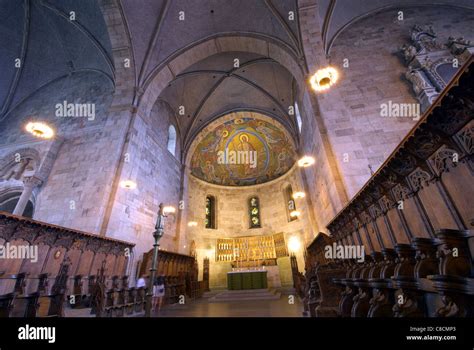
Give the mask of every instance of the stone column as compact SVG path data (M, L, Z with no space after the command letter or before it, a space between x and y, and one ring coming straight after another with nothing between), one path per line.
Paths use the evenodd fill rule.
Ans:
M17 203L13 212L14 215L23 215L25 209L27 204L31 197L34 188L42 184L42 180L34 176L30 177L25 177L23 181L24 183L24 188L22 193Z

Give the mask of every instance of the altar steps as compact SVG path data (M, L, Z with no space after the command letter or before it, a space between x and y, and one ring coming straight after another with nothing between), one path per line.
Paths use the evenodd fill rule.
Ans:
M282 294L274 289L251 289L249 290L228 290L218 294L208 299L209 303L222 302L239 301L274 300L279 300Z

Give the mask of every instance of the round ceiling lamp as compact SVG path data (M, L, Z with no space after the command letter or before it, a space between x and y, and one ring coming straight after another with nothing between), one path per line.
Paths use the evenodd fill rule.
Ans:
M30 122L25 126L25 130L34 136L40 138L46 139L50 139L55 135L54 131L50 126L45 123L41 122Z
M299 160L298 161L298 166L301 167L308 167L314 164L315 163L315 159L313 157L309 156L304 156Z
M303 198L305 197L305 193L300 191L296 192L293 195L293 199L298 199Z
M331 67L325 67L327 68L320 69L310 78L310 82L311 86L314 91L319 92L327 90L337 82L339 77L339 74L335 68Z
M120 184L121 187L127 189L135 189L137 186L136 182L135 182L131 180L123 180L125 181L121 181Z

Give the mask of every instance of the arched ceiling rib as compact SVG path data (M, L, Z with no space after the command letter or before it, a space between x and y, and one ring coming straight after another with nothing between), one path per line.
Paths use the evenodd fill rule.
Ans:
M96 0L84 0L78 5L78 1L70 0L55 1L49 0L39 0L35 1L23 0L12 1L8 0L0 0L0 65L2 69L0 76L0 121L17 105L38 90L59 78L78 71L95 71L114 79L114 70L108 33L102 14ZM72 10L76 16L75 20L71 21L69 17ZM19 67L15 66L15 59L20 59Z
M177 76L161 94L159 99L166 101L175 112L183 140L183 148L187 149L192 141L199 131L217 117L226 112L245 109L265 112L281 122L296 139L296 125L293 117L288 115L288 108L293 102L293 95L294 78L288 71L272 59L255 54L238 52L228 52L211 56L193 65ZM241 62L238 68L233 67L235 57ZM184 107L185 114L180 116L180 107Z
M329 52L330 48L338 33L351 23L359 18L384 9L395 8L401 8L409 6L432 5L447 5L474 9L474 0L457 0L455 1L449 0L393 0L319 0L321 1L312 0L312 3L317 4L319 13L324 46L325 51Z
M264 0L217 0L201 1L179 0L142 0L139 7L135 0L121 0L122 5L132 39L132 44L139 84L141 88L153 73L156 67L161 65L176 52L205 38L217 35L234 34L250 35L254 34L276 39L287 45L295 52L301 55L301 48L300 37L296 18L289 20L289 11L297 12L297 0L276 1Z

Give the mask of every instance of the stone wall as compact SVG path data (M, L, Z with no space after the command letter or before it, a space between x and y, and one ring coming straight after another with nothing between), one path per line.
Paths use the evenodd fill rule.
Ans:
M410 83L403 77L407 69L402 57L398 53L398 49L403 45L410 42L409 31L415 25L432 25L438 36L438 43L445 44L449 36L459 37L474 40L474 11L440 6L432 6L394 9L370 16L354 23L344 30L336 39L330 51L330 63L341 71L341 80L337 87L339 95L336 99L331 92L318 96L322 113L339 165L342 170L350 198L360 189L370 176L369 164L375 172L378 168L416 123L412 118L388 118L380 116L381 105L390 101L394 103L417 103ZM398 11L403 11L404 20L398 21ZM343 61L348 58L349 68L343 68ZM347 153L348 160L344 161L344 153Z
M118 185L108 223L106 235L119 239L136 242L135 255L137 259L144 253L152 249L154 228L156 223L159 204L170 205L174 206L177 210L175 215L170 215L166 221L165 236L159 241L162 248L169 251L177 251L176 237L177 233L178 212L181 188L181 165L178 159L180 154L179 134L175 156L170 153L167 148L168 140L168 128L170 124L175 125L175 120L171 111L163 103L157 102L148 117L136 112L123 155L123 160L117 178ZM121 180L132 180L138 186L134 189L125 189L120 186Z
M316 161L316 165L303 170L305 181L312 205L312 211L318 231L326 232L326 225L345 204L348 198L343 180L328 135L324 119L319 107L319 97L305 84L298 94L298 101L303 123L300 139L300 150L302 154L313 156ZM307 71L311 73L315 71L320 67L326 65L326 60L321 49L322 45L320 21L315 0L303 0L298 2L299 8L299 21ZM310 79L308 74L306 80Z
M297 199L295 208L303 214L296 220L289 222L286 210L286 203L283 190L290 183L294 191L303 190L301 176L299 168L295 166L286 175L265 184L240 188L211 185L197 179L190 174L188 194L188 206L187 221L195 221L199 224L195 227L187 227L186 234L188 244L194 240L196 247L196 251L201 275L203 258L207 256L210 257L210 288L221 288L226 286L226 274L231 268L230 263L222 262L215 262L215 247L217 238L263 235L268 235L283 232L287 244L290 237L296 236L301 243L300 249L296 252L300 270L303 269L303 248L314 236L313 228L310 224L309 213L306 199ZM204 228L205 214L205 200L208 195L216 196L217 202L217 229L208 229ZM258 196L260 203L261 219L262 227L249 229L248 201L251 196ZM291 270L283 263L283 270L287 276L279 276L280 280L286 283L291 280Z
M34 216L35 219L59 225L94 233L98 233L100 229L101 214L104 210L106 198L103 189L108 183L108 178L113 172L110 156L118 146L123 134L107 116L107 110L110 104L113 87L109 80L96 73L77 73L57 81L40 90L12 111L1 124L0 137L0 157L4 157L13 152L26 148L31 148L38 151L43 162L54 140L41 140L32 136L23 130L25 125L30 120L46 122L54 128L57 135L56 139L60 144L57 158L52 160L53 164L49 176L39 189ZM75 117L57 117L55 105L64 101L71 103L87 103L95 105L95 118Z
M443 6L415 7L388 10L357 21L347 27L335 40L327 58L322 51L315 49L321 45L321 26L315 0L300 1L300 22L306 61L310 75L320 68L329 65L335 66L341 74L338 84L325 93L301 92L302 114L306 114L307 127L303 126L302 151L315 156L317 167L306 170L306 178L310 187L318 223L322 232L335 214L353 197L369 178L371 174L369 167L375 172L415 124L411 118L385 118L380 116L380 105L389 101L401 103L413 103L417 101L409 83L403 76L407 69L403 60L397 53L399 48L410 41L409 32L414 25L432 25L439 38L439 43L445 43L448 36L463 36L467 39L474 39L473 14L466 10ZM398 10L404 11L404 21L397 21ZM349 68L343 67L345 57L349 60ZM342 188L337 185L340 179Z

